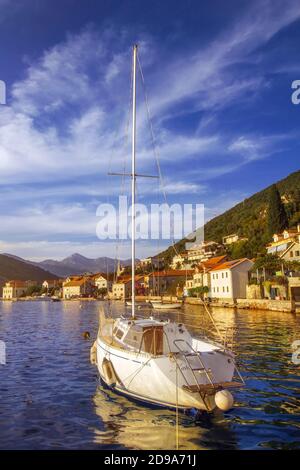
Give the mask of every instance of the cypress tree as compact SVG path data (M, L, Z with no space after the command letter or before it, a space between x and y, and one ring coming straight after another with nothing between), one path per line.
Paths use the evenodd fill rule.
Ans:
M288 221L284 206L281 199L279 192L275 184L271 186L269 194L268 219L268 230L270 238L274 233L279 233L283 231L288 225Z

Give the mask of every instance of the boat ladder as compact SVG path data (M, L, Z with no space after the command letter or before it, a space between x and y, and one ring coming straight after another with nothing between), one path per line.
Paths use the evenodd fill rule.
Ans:
M183 388L193 393L198 392L208 409L208 407L205 401L205 397L215 391L219 390L219 384L214 384L213 379L212 370L207 368L202 360L201 353L195 350L186 340L182 339L177 339L173 341L175 346L181 354L182 358L183 357L188 370L192 375L194 384L191 384L187 377L185 370L180 365L176 359L176 362L179 370L185 382ZM207 384L200 383L197 377L202 374L206 375L207 380ZM182 348L181 345L188 348Z
M215 382L213 379L212 369L206 368L201 356L201 353L193 348L190 343L183 339L177 339L172 341L184 359L189 371L191 372L193 378L194 384L190 384L186 376L185 371L176 360L177 365L185 382L184 389L194 393L199 392L205 404L205 397L223 388L238 388L246 384L245 383L237 367L235 365L235 371L237 374L237 379L230 382ZM201 374L202 372L207 378L207 384L199 383L197 377L197 372ZM179 346L178 342L188 347L184 349Z

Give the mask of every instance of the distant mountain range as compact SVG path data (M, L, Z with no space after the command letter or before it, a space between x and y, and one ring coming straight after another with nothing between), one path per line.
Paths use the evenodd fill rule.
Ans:
M46 279L55 279L58 277L56 275L30 263L25 261L20 258L9 256L11 255L0 254L0 285L4 284L7 280L22 280L43 281Z
M59 277L64 277L76 274L81 274L87 272L97 273L98 272L113 272L116 267L116 260L108 257L101 257L94 259L88 258L76 253L75 253L70 256L60 261L49 259L39 262L28 261L10 254L5 254L5 256L22 262L49 272ZM132 260L121 260L121 265L129 265Z

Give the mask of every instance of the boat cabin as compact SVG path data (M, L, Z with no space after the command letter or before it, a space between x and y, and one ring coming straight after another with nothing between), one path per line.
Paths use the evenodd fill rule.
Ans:
M112 332L113 340L118 343L120 347L138 352L142 352L156 356L167 354L171 352L178 352L178 349L174 343L174 340L183 340L182 345L191 343L192 339L186 328L182 324L178 324L168 321L161 321L152 319L138 320L131 320L119 319L114 325Z

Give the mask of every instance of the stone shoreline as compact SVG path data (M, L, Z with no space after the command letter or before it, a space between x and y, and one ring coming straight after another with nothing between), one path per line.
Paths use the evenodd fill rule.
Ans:
M235 308L244 309L259 310L280 311L278 312L296 313L296 307L294 302L290 300L281 300L259 299L229 299L222 301L213 301L208 304L212 307ZM202 305L202 301L199 299L190 297L185 299L186 304Z

